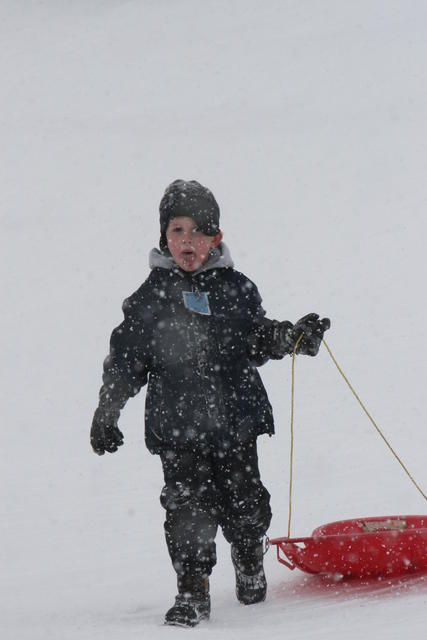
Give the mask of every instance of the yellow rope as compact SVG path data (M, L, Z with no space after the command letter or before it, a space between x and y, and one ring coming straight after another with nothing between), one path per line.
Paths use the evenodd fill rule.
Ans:
M427 500L427 496L422 490L409 471L398 455L394 450L368 411L346 376L337 362L333 354L325 340L323 338L323 343L336 367L365 413L387 446L424 499ZM301 334L294 348L292 355L291 398L291 431L290 454L290 470L289 493L288 528L287 537L290 537L292 511L293 468L294 432L294 407L295 385L295 357L297 348L302 337Z
M298 339L293 350L292 357L292 370L291 393L291 431L290 454L290 469L289 492L288 526L288 538L290 537L290 533L292 512L292 499L293 477L293 459L294 437L294 403L295 381L295 357L297 348L304 334L301 334Z
M354 396L366 414L370 421L389 449L401 466L409 478L426 501L427 499L427 495L422 490L413 477L401 459L392 447L368 411L358 395L337 362L325 340L323 338L323 343L327 350L332 360Z

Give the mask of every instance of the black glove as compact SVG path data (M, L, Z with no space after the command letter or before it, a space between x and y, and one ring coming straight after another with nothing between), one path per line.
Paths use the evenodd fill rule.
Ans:
M106 452L113 453L123 444L124 438L122 433L118 428L117 424L120 413L119 409L106 409L102 407L98 407L95 412L90 433L90 439L91 445L95 453L102 456Z
M292 353L298 339L302 333L302 338L296 350L296 354L315 356L318 352L323 338L324 332L330 328L330 321L327 317L320 320L318 314L310 313L299 320L293 325L287 321L279 323L279 343L283 352Z

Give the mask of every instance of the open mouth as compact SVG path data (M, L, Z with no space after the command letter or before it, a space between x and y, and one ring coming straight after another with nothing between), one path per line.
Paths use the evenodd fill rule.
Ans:
M196 254L194 250L186 249L188 250L185 250L181 251L180 256L181 263L184 269L189 270L193 270L196 263Z

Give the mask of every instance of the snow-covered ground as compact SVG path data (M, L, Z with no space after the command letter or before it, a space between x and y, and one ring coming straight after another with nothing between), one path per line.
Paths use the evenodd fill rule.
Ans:
M314 309L334 322L327 339L343 368L392 443L425 490L427 438L425 396L427 361L425 283L427 129L427 3L396 0L266 0L91 0L2 0L0 7L0 110L2 306L1 320L2 400L0 594L0 636L6 640L165 638L183 632L162 626L163 615L175 595L175 581L162 535L163 512L158 502L162 479L159 460L144 449L142 420L144 393L128 403L121 420L126 445L114 456L96 457L89 448L88 434L111 330L121 319L121 303L148 274L147 254L158 240L157 206L166 184L178 177L199 179L213 190L221 206L224 235L238 268L257 282L270 317L293 320ZM349 517L427 512L426 506L368 422L322 348L317 359L297 359L293 534L306 535L323 522ZM229 549L219 533L217 566L211 580L213 607L212 620L193 632L208 638L375 638L379 640L424 634L427 598L427 577L370 583L330 583L281 567L271 551L266 558L270 594L265 604L244 608L235 601ZM270 535L285 535L287 526L290 360L268 364L261 370L275 409L277 436L260 439L261 474L271 493L274 515Z

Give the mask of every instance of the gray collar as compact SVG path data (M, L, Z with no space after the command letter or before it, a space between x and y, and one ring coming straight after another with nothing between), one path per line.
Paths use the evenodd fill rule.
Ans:
M214 269L223 268L232 268L234 265L229 249L222 241L220 245L212 250L207 262L199 269L191 273L192 276L202 272ZM177 266L168 250L162 252L156 248L153 248L149 255L149 265L151 269L157 268L161 268L169 270L174 269L181 271Z

